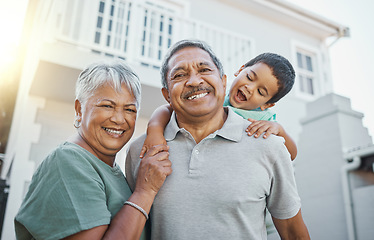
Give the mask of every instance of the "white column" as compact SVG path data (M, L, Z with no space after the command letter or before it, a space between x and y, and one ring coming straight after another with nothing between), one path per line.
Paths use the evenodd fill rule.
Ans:
M19 209L27 189L29 183L35 170L35 162L30 161L30 153L31 145L37 142L39 138L41 130L41 126L35 123L35 119L38 109L44 107L45 99L30 96L26 104L23 109L23 113L20 122L16 145L14 146L15 150L11 156L13 161L11 169L11 174L9 180L9 184L10 186L5 215L2 235L2 239L9 239L7 240L15 239L14 226L14 218Z

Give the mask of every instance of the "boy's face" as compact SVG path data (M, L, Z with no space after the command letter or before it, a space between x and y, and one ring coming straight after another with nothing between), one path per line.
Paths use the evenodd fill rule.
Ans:
M260 107L263 111L268 108L274 106L274 103L267 103L278 91L278 80L273 76L272 71L266 64L260 62L252 66L244 68L242 67L235 75L237 76L232 85L229 94L229 100L232 106L236 108L248 110L252 110Z

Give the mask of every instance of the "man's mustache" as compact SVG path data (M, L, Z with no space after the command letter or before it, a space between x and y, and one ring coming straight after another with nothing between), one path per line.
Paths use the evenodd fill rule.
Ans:
M199 92L210 92L214 91L214 88L210 86L205 87L201 87L201 86L199 87L194 87L187 92L182 95L182 97L186 99L191 96L194 95Z

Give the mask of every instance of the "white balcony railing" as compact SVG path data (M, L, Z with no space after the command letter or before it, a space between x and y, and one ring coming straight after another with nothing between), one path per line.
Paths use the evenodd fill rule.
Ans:
M249 37L232 32L207 23L183 17L166 9L161 9L137 0L59 0L53 2L50 16L51 22L51 39L61 41L91 50L100 54L119 57L148 67L159 68L163 57L170 45L179 40L187 38L192 38L204 40L210 45L222 62L228 75L231 74L253 56L252 41Z

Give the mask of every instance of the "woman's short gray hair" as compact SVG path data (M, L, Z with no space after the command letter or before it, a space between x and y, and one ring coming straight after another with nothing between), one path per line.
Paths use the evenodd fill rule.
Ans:
M169 61L172 56L178 51L187 47L196 47L201 49L207 52L210 56L213 62L219 71L221 79L224 75L224 72L222 64L211 48L206 42L199 40L190 39L186 39L177 42L172 46L171 46L166 54L162 63L161 70L160 69L161 76L162 86L167 89L168 89L167 80L167 74L169 70Z
M113 59L111 60L105 60L98 62L92 63L81 72L77 80L75 94L77 99L84 105L87 101L94 93L97 89L105 84L110 84L117 92L122 93L122 84L125 84L135 97L137 110L140 108L141 94L141 86L139 78L136 74L123 60L119 59Z

